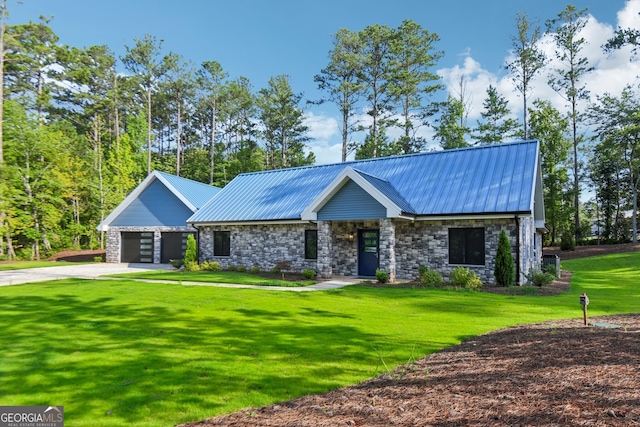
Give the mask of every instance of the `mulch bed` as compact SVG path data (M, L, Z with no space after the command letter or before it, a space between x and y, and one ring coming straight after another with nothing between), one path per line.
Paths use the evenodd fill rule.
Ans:
M97 250L70 250L59 252L52 256L47 259L50 261L79 262L93 262L96 257L100 256L104 260L106 250L102 249Z
M436 353L365 382L319 395L310 395L289 401L181 425L185 427L240 426L298 427L345 426L618 426L640 425L640 314L623 316L609 316L590 319L590 325L585 326L582 319L564 320L508 328L480 336ZM640 250L640 245L626 245L582 247L570 252L559 252L562 259ZM568 291L570 283L570 273L562 271L562 278L538 295L551 295ZM508 292L500 287L483 291Z
M486 426L627 426L640 424L640 315L594 318L590 321L620 326L616 328L584 326L582 320L566 320L508 328L483 335L399 368L391 374L385 374L359 384L320 395L311 395L281 403L221 416L183 426Z

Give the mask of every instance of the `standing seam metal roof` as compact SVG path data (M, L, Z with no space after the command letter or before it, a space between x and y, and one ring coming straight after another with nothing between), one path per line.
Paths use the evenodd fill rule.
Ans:
M189 223L284 220L299 219L304 210L335 178L347 166L353 168L407 213L419 215L446 215L531 212L539 148L536 140L451 150L438 151L333 164L302 167L241 174L236 177L211 200L189 219Z

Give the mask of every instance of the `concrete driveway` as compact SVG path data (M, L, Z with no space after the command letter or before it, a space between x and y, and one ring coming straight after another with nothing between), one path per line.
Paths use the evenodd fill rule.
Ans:
M172 267L167 264L158 264L134 263L130 264L102 263L95 263L93 264L71 264L49 267L4 271L0 271L0 286L37 282L62 279L73 278L95 279L102 275L125 273L144 271L148 270L169 269Z
M104 275L137 272L162 269L166 270L173 269L169 264L162 264L134 263L129 264L105 263L95 263L93 264L71 264L49 267L4 271L0 271L0 286L5 286L71 278L96 279ZM299 292L335 289L356 283L359 279L347 278L339 278L337 279L318 283L314 285L303 287L285 287L242 285L196 282L180 282L184 285L199 286L233 287L237 288L271 290L277 290ZM176 283L168 281L140 280L145 282Z

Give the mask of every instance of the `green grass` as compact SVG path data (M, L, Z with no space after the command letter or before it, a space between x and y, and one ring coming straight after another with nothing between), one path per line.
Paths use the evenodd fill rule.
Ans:
M35 268L52 267L58 266L69 265L64 263L53 261L17 261L13 262L0 263L0 271L4 271Z
M482 333L515 324L583 317L578 298L581 292L589 294L591 316L638 312L640 305L640 253L563 262L563 268L575 271L570 293L556 297L514 296L432 289L401 289L358 287L354 286L327 292L290 292L185 286L117 280L68 280L0 288L0 343L0 405L64 405L68 426L165 426L288 399L310 393L318 393L366 379L394 367Z
M194 272L169 270L155 270L141 272L109 275L114 277L155 280L166 280L180 282L199 282L248 285L292 287L307 286L314 284L314 281L303 281L299 282L269 278L247 273L224 271L219 272L199 271ZM286 272L284 277L287 277Z

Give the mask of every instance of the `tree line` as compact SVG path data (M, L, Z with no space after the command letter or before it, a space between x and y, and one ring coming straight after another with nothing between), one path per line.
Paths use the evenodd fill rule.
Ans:
M196 65L176 53L164 51L161 41L148 33L125 47L123 56L117 58L108 46L73 47L62 44L47 20L7 26L7 0L2 0L0 31L1 129L0 136L0 258L38 259L59 249L104 247L104 237L95 228L151 170L159 170L222 187L239 173L313 164L316 156L308 150L309 129L305 122L305 106L332 102L339 112L343 162L352 154L359 159L425 151L427 141L419 135L422 128L431 126L436 140L446 149L524 138L541 140L546 214L550 229L549 244L561 236L579 240L588 234L583 217L595 210L580 204L580 187L589 181L596 190L595 208L602 221L602 238L613 242L636 237L634 216L632 237L622 213L637 206L638 161L634 143L638 96L631 87L621 94L598 97L586 111L578 111L579 100L590 97L581 80L591 70L581 52L587 42L576 37L586 22L588 12L569 6L546 24L557 46L556 54L563 67L550 71L549 84L568 101L568 111L557 111L548 100L530 99L532 78L546 70L548 61L538 46L543 31L523 14L517 15L512 48L516 59L506 67L523 101L523 118L513 117L505 99L490 85L477 126L469 127L463 77L457 90L440 103L433 98L445 88L434 70L444 53L436 47L440 37L408 19L396 28L373 24L359 31L339 29L333 37L327 65L314 77L323 99L306 100L292 88L287 74L272 77L265 88L254 89L247 77L231 77L215 59ZM621 29L605 48L610 50L636 43L636 29ZM583 129L588 124L597 129L594 139L588 141ZM579 162L579 150L588 151L588 166Z

